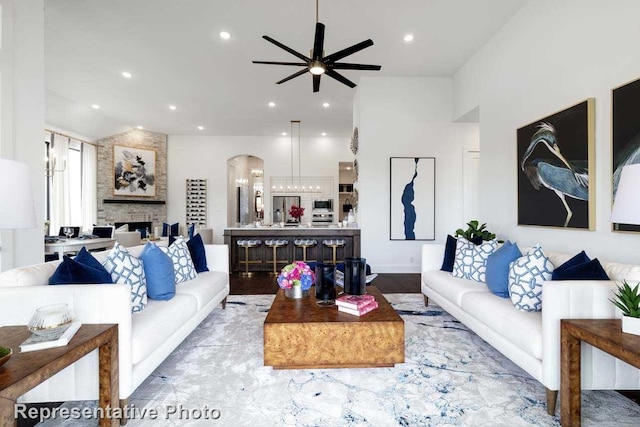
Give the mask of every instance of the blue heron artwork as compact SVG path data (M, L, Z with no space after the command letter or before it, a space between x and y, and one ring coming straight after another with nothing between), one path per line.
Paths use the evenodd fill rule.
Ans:
M613 173L612 180L612 195L614 201L623 166L640 163L640 122L638 118L637 106L640 102L640 79L621 85L612 91L612 169ZM617 231L640 231L640 226L627 224L614 224L613 229Z
M595 216L591 214L593 184L590 180L589 170L593 170L591 163L594 157L590 154L593 150L593 100L589 100L524 127L518 130L518 224L593 229Z
M390 240L435 240L435 158L429 157L395 157L391 159L390 171L391 175L390 222Z

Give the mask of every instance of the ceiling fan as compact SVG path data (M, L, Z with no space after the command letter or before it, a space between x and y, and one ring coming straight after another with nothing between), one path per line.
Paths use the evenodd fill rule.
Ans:
M318 92L320 87L320 78L324 74L352 88L357 85L336 71L334 70L359 70L380 71L381 65L375 65L335 62L373 45L373 41L369 39L324 57L324 36L325 28L324 24L318 22L318 0L316 0L316 24L314 44L309 57L302 54L281 43L266 35L263 36L264 39L297 57L304 62L255 61L251 61L256 64L262 64L296 66L301 66L306 67L301 70L275 83L281 84L308 72L312 73L313 79L313 92Z

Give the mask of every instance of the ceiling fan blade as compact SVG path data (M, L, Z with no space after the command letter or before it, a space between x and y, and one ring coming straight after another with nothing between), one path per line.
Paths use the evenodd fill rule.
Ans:
M264 35L263 38L264 39L270 42L284 50L288 52L302 60L308 62L310 61L310 58L306 57L306 56L299 53L285 45L268 36Z
M344 63L334 63L329 65L329 67L334 69L351 70L364 70L377 71L381 70L381 66L379 65L360 64Z
M313 75L313 91L314 93L319 91L321 75Z
M323 62L327 63L328 62L334 62L357 52L373 45L373 40L369 39L364 41L357 44L334 53L324 58L323 57Z
M308 70L309 69L305 68L275 83L277 84L281 84L288 81L292 79L308 72Z
M346 78L340 74L330 69L326 70L325 74L346 85L352 88L356 87L356 84Z
M324 24L318 22L316 25L316 29L314 42L313 55L313 60L321 60L323 54L323 50L324 38L325 28Z
M279 65L300 66L305 66L305 67L309 64L302 62L299 63L295 62L288 62L268 61L252 61L252 63L257 64L262 64Z

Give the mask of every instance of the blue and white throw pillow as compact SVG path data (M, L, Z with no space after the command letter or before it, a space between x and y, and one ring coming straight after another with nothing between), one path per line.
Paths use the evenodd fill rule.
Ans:
M183 237L177 237L175 241L168 247L161 247L160 249L170 257L173 263L175 276L175 283L180 283L189 280L197 278L197 272L194 265L187 245Z
M108 257L102 264L110 274L114 283L127 284L131 286L131 292L132 312L138 312L143 310L147 303L147 298L146 279L142 261L132 255L122 246L116 242Z
M455 259L452 274L455 277L469 279L480 282L485 282L487 258L498 248L498 243L496 239L476 245L463 237L459 237L456 244L456 248Z
M552 279L554 267L549 258L545 256L540 246L536 245L524 256L510 263L509 268L509 295L515 307L520 310L530 312L542 310L542 285L543 281Z

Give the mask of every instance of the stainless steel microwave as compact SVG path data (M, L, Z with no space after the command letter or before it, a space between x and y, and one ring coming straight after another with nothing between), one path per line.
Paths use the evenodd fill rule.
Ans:
M333 212L333 199L317 199L313 201L313 211Z

